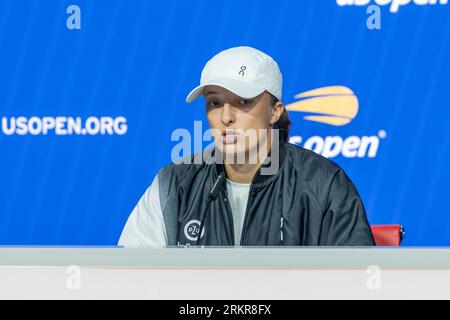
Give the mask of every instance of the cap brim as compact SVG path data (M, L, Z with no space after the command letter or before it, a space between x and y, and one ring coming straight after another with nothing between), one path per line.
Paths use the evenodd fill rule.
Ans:
M213 85L219 86L224 88L241 97L247 99L253 98L257 96L265 91L265 89L248 82L231 79L216 79L216 80L200 85L193 89L187 96L186 101L188 104L203 94L203 90L206 86Z

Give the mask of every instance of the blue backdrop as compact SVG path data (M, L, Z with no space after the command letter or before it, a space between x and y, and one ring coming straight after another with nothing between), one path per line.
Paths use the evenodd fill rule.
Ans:
M449 195L450 165L450 5L418 6L412 2L393 13L388 6L381 7L381 30L367 29L367 6L339 6L336 0L220 0L192 0L74 1L0 0L0 117L8 124L13 118L52 117L126 117L127 132L123 134L73 134L59 135L52 131L47 134L8 134L4 122L0 134L0 245L114 245L129 214L159 169L170 162L171 151L176 142L171 141L172 131L177 128L193 129L194 120L206 121L202 100L186 105L185 96L198 82L202 66L213 55L226 48L239 45L250 45L265 51L277 60L284 76L283 100L287 105L296 102L295 94L327 86L341 86L352 89L360 107L349 124L338 126L307 120L302 112L289 112L294 123L291 135L303 137L300 146L311 137L319 142L329 136L360 140L365 136L376 137L378 145L373 155L349 156L340 152L332 159L341 165L356 185L365 204L370 224L402 223L407 229L404 245L450 245ZM81 29L68 29L66 8L73 4L80 8Z

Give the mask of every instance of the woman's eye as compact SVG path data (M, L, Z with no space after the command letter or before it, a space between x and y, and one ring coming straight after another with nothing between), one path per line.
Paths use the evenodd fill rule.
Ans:
M210 107L214 107L219 105L219 103L215 101L209 101L211 102L207 102L207 106Z
M242 105L248 105L252 103L254 101L245 99L244 100L240 100L239 104Z

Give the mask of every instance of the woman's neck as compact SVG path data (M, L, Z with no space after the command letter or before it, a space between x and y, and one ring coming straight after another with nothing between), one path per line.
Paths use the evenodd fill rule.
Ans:
M268 138L269 139L261 141L262 143L266 143L265 154L261 160L257 154L257 159L256 163L246 164L230 164L225 162L224 164L228 179L234 182L239 183L251 183L255 175L261 166L263 162L267 156L269 152L269 148L266 147L271 145L271 139L270 134ZM248 155L246 155L246 159L249 159Z
M225 163L225 168L227 175L228 179L234 182L239 183L246 183L250 184L252 181L254 177L260 166L260 164L229 164Z

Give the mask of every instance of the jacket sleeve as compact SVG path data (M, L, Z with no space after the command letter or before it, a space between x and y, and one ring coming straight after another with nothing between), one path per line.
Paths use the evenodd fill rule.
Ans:
M157 175L150 186L145 192L133 210L128 219L120 237L118 244L120 246L165 246L168 244L163 215L160 203L159 190L158 175Z
M374 240L366 215L365 209L361 199L354 185L341 168L333 176L329 190L324 216L322 221L322 225L320 239L320 245L331 246L375 246Z

